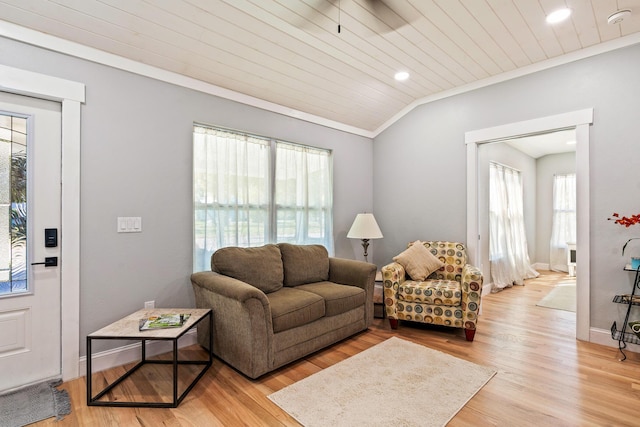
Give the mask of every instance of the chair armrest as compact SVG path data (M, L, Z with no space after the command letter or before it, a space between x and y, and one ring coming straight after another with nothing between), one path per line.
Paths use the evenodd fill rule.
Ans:
M329 257L329 281L336 283L360 287L365 290L366 295L365 314L365 319L367 328L372 322L374 313L373 297L375 278L377 267L373 264L360 261L348 259Z
M463 314L463 321L465 329L475 329L480 306L483 281L483 276L481 270L476 267L469 264L467 264L463 267L461 283Z
M191 278L197 308L211 308L213 312L213 353L250 377L255 378L272 369L273 357L273 328L269 302L265 294L257 288L239 280L213 272L208 271L191 274ZM204 346L207 329L206 325L198 328L199 343Z
M397 300L396 296L400 285L406 280L406 273L404 268L400 263L393 262L382 267L381 272L383 280L383 296L386 315L390 319L398 319L396 306Z

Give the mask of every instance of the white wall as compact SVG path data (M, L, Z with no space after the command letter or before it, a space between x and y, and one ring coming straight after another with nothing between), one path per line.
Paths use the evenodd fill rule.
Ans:
M540 157L536 162L537 178L536 229L536 237L535 254L532 258L532 263L538 263L549 264L550 260L550 243L552 228L553 206L553 177L557 174L563 174L576 173L576 155L574 151L569 153L556 154Z
M372 143L370 139L349 134L108 67L5 39L0 37L0 64L86 83L86 103L82 106L81 167L81 257L80 261L81 305L80 321L81 355L85 354L85 335L142 307L144 301L155 300L158 307L189 307L195 305L189 278L192 266L192 127L194 122L208 123L333 150L334 156L334 231L336 256L348 258L361 257L361 248L345 237L357 212L372 211ZM142 216L143 233L116 233L117 216Z
M633 277L622 270L626 260L620 256L621 247L628 238L640 235L640 229L619 227L606 219L615 211L625 214L640 213L640 204L634 195L640 191L640 156L635 155L640 129L640 80L637 76L640 68L640 45L635 45L438 101L418 107L374 139L374 211L385 236L374 259L378 265L385 264L405 247L407 241L417 238L459 240L466 240L466 157L464 139L465 132L589 108L594 108L594 121L590 129L590 239L591 327L608 330L614 320L620 321L618 307L610 302L613 294L630 292Z

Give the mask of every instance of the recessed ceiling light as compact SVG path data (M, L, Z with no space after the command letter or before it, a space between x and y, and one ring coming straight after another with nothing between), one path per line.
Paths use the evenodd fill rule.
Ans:
M552 24L558 23L565 20L566 19L571 15L571 9L567 8L562 8L564 9L559 9L547 15L546 20L547 23Z
M398 71L394 76L395 80L399 81L403 81L408 79L410 75L409 74L408 72L404 71Z

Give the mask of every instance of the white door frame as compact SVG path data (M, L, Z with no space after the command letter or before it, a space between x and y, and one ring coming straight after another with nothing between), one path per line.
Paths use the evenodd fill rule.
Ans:
M562 114L466 132L465 141L467 148L467 245L471 259L475 261L475 265L480 265L478 202L478 145L488 142L554 130L574 128L576 132L577 237L577 265L576 280L577 284L576 339L590 341L590 275L589 267L590 253L589 212L589 127L593 122L593 109L589 108Z
M80 83L6 66L0 64L0 90L7 92L61 102L62 106L62 165L61 176L62 180L61 251L61 319L62 379L66 381L79 376L79 357L80 339L79 334L80 242L80 104L85 102L85 85Z

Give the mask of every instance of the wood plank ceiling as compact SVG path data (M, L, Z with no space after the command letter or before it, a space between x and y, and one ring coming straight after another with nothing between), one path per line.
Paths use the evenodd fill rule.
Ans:
M0 19L15 24L186 76L300 112L374 133L417 101L587 48L640 32L640 0L227 0L0 0ZM545 15L561 7L570 7L573 13L567 21L551 26L545 22ZM608 25L607 19L614 11L630 8L632 14L620 24ZM398 70L408 71L411 77L402 83L392 78Z

